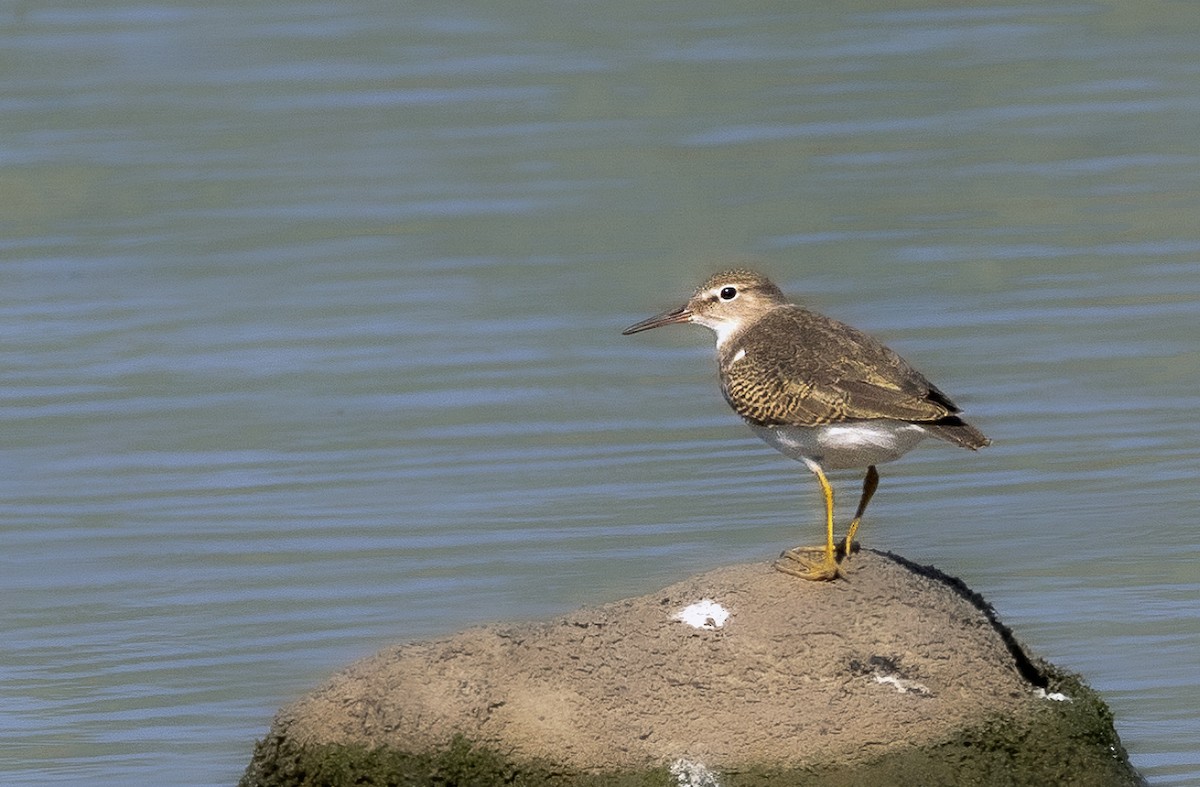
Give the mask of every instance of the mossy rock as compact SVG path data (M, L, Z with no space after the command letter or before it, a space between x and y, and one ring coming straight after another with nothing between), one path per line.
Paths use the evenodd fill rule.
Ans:
M308 785L495 785L733 787L744 785L1077 785L1081 787L1143 784L1126 759L1106 704L1079 679L1029 655L984 600L959 580L893 555L863 551L852 557L847 578L830 583L803 582L758 564L718 569L646 596L591 608L551 621L470 629L448 639L395 646L353 665L278 715L267 737L258 744L241 787ZM702 599L708 605L689 623L679 613Z

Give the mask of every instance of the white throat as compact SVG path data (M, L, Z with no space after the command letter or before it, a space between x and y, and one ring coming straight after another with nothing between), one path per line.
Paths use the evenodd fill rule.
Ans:
M732 336L738 332L741 327L741 320L717 319L713 319L700 315L693 315L691 321L709 328L716 333L716 345L719 350Z

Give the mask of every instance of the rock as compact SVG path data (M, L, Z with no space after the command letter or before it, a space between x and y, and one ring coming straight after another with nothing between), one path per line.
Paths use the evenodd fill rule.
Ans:
M774 571L768 563L719 568L653 594L579 611L553 621L478 627L446 639L395 646L357 663L278 714L240 783L245 787L312 784L517 785L889 785L1135 785L1143 783L1128 763L1105 704L1077 678L1029 656L982 598L956 579L896 556L863 550L851 558L847 577L831 583L806 582Z

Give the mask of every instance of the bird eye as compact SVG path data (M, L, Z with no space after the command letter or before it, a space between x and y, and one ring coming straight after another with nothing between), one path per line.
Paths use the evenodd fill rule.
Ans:
M728 286L721 289L719 293L720 299L726 301L732 300L736 297L738 292L736 288L731 286Z

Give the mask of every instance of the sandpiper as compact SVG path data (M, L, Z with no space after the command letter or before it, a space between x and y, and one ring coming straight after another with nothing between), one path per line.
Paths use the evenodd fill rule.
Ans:
M713 275L697 289L685 305L634 324L622 332L627 335L673 323L693 322L715 330L721 389L729 404L765 442L784 454L805 464L818 480L825 501L826 539L824 546L791 548L774 564L780 571L811 580L834 580L840 573L839 561L849 556L859 524L879 482L876 464L897 459L930 435L973 451L990 443L985 435L958 416L960 409L941 391L892 350L870 336L846 324L788 302L780 289L762 274L738 268ZM859 504L842 543L835 546L833 492L824 470L867 468Z

